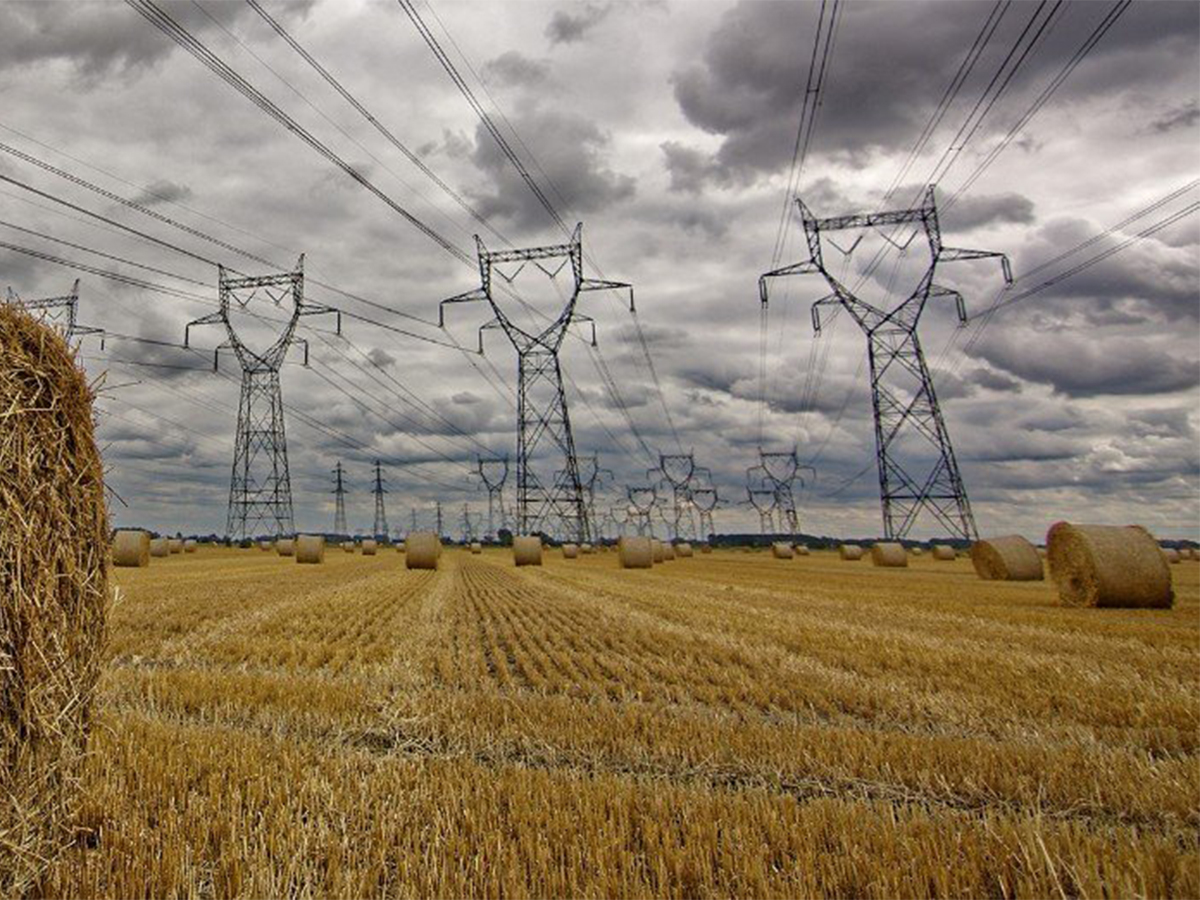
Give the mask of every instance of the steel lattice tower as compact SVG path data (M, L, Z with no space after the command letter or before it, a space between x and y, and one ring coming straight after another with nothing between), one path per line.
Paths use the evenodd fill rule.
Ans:
M503 498L503 489L509 473L509 456L485 458L477 455L477 472L482 483L488 492L488 537L493 538L497 536L496 521L496 514L499 513L500 529L507 528L507 518Z
M380 460L376 460L374 465L375 473L373 492L375 499L373 534L377 540L386 540L389 532L384 501L384 495L388 492L384 487L385 481L382 477Z
M942 243L933 186L927 188L919 208L817 219L799 198L795 199L804 228L809 259L762 275L759 282L761 303L767 304L767 279L800 274L821 274L833 292L812 304L813 330L821 331L820 307L837 304L847 310L868 338L868 345L880 491L885 537L890 540L906 537L921 511L925 510L950 534L970 540L978 537L975 522L918 336L919 319L929 298L952 298L956 302L960 323L966 323L965 305L961 293L934 283L938 263L989 258L1000 259L1005 282L1012 284L1011 266L1004 253L944 247ZM821 245L821 233L845 230L881 229L914 224L924 231L930 247L930 264L913 292L890 309L883 309L861 300L824 267ZM907 467L899 461L901 442L909 435L933 452L934 462L918 471L911 467L920 460L920 454L909 454L913 461Z
M487 301L494 317L480 328L480 353L485 329L502 329L518 353L518 375L517 530L524 535L549 528L582 542L588 540L588 517L565 394L559 352L569 327L575 322L592 321L592 341L595 345L594 320L575 311L580 292L605 289L629 289L632 302L632 287L625 283L584 278L580 223L567 244L489 252L476 235L481 287L442 301L439 307L439 326L443 325L446 304ZM573 278L572 290L557 317L540 331L529 331L517 325L493 293L493 273L510 282L517 275L507 276L495 267L516 264L516 272L532 262L552 279L569 261ZM541 262L561 258L559 269L549 270ZM554 459L546 460L546 455L562 458L561 473L555 475Z
M650 471L661 473L663 479L671 489L670 525L673 539L679 540L695 536L695 523L692 517L691 486L693 478L697 471L693 453L660 454L658 468Z
M595 504L597 488L604 483L611 483L615 478L615 474L611 470L600 467L597 452L585 457L581 470L581 482L584 494L586 511L589 524L589 530L593 539L599 539L603 532L596 514L596 508Z
M306 304L303 298L304 275L302 254L294 271L264 276L236 276L219 265L219 310L187 324L183 346L188 347L191 326L217 324L225 327L228 340L214 350L214 372L221 349L233 349L242 369L238 424L229 498L227 532L242 539L264 533L276 536L294 533L294 522L279 371L293 342L304 344L306 366L309 345L295 334L300 316L337 312L340 335L340 312L330 307ZM262 352L254 351L240 338L230 315L254 315L244 312L251 301L261 296L289 313L275 341Z
M719 501L718 493L716 487L702 487L693 489L691 493L691 500L698 512L700 522L699 527L701 540L708 541L715 533L715 528L713 522L713 512Z
M629 511L635 520L636 533L640 536L648 536L653 537L653 528L651 514L658 501L657 489L652 485L647 486L627 486L627 496L630 504Z
M343 468L340 459L333 471L335 478L335 487L332 492L335 496L335 511L334 534L339 536L348 534L346 519L345 498L346 492L343 481Z
M803 486L806 482L799 475L799 470L804 469L812 473L813 468L799 465L797 451L763 451L760 447L759 452L760 462L754 471L761 471L765 482L771 486L775 493L774 508L779 517L779 524L785 527L790 536L795 537L799 532L799 519L794 500L793 485L798 478Z
M101 334L101 349L104 349L103 330L79 324L77 320L79 286L80 281L76 278L70 292L63 296L29 300L22 299L10 286L7 290L6 302L20 307L31 313L39 314L41 320L60 331L67 342L71 343L76 336L92 334Z

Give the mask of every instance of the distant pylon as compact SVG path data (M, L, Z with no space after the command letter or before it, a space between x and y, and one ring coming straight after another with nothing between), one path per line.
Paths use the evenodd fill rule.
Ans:
M627 486L627 495L629 502L629 513L635 524L636 532L639 536L648 536L653 537L652 513L658 502L658 496L656 488L652 485L644 486Z
M694 488L691 493L691 499L698 512L700 523L700 530L699 539L708 541L715 532L713 521L713 511L716 507L719 500L717 489L713 487Z
M229 498L227 533L242 539L264 533L283 535L295 532L279 371L293 342L304 344L306 365L309 345L295 334L300 316L336 312L340 335L340 312L330 307L304 303L304 258L301 254L295 271L263 276L235 276L219 265L219 310L186 324L184 346L188 348L191 326L218 324L224 326L228 340L214 350L214 372L221 349L233 349L242 369L238 422ZM261 295L289 314L273 343L261 352L250 348L238 334L230 314L251 315L243 312L252 300Z
M75 337L80 335L97 334L101 335L101 349L104 349L103 329L80 325L77 320L79 286L81 282L76 278L68 295L30 300L23 300L10 286L7 290L6 302L36 314L44 322L60 331L69 344Z
M498 533L497 526L502 529L507 527L507 516L504 505L503 490L508 476L509 468L508 456L485 458L477 455L477 471L481 481L488 492L488 517L487 522L488 536L494 538Z
M335 496L335 519L333 531L337 535L348 535L346 520L345 497L346 492L343 480L343 468L340 459L333 471L335 478L335 486L333 492Z
M383 485L385 481L382 477L380 460L375 460L375 477L373 491L375 498L375 504L373 533L377 539L386 539L388 534L388 526L384 502L384 496L387 492Z
M443 517L442 508L440 501L436 501L436 530L437 536L441 539L444 535Z
M921 207L894 211L817 219L799 198L795 199L804 228L809 259L762 275L759 282L761 303L767 305L767 279L798 274L821 274L833 292L812 305L813 330L821 331L820 307L837 304L847 310L868 338L868 344L880 493L885 537L890 540L906 537L922 510L928 512L947 533L966 539L977 538L977 529L918 335L919 319L930 297L954 299L961 324L966 324L966 309L961 293L933 283L940 262L993 258L1000 259L1005 282L1012 284L1010 263L1004 253L950 248L942 245L933 186L927 187ZM822 232L878 229L915 224L924 231L930 250L930 264L913 292L890 309L879 308L860 299L824 266L821 242ZM901 441L909 435L920 444L920 451L908 453L911 460L907 467L901 463Z
M632 309L632 287L625 283L584 278L580 223L572 233L569 243L524 249L488 251L476 235L481 287L442 301L439 307L439 326L444 324L445 305L481 301L489 303L494 317L480 328L480 352L485 329L502 329L518 353L518 377L517 530L524 535L538 530L556 532L582 542L588 540L589 522L567 404L559 353L568 328L576 322L591 322L593 346L595 342L595 321L575 310L581 292L605 289L629 289ZM547 325L528 332L511 318L493 293L493 274L510 282L522 268L532 263L551 279L569 262L573 281L568 298L557 316ZM499 267L515 264L517 269L509 276ZM561 260L553 271L542 264L555 259ZM562 461L561 471L555 474L554 457Z

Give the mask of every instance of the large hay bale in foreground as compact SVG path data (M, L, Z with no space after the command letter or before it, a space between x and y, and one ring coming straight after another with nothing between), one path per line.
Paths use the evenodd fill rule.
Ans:
M62 336L14 306L0 306L0 538L0 897L17 897L30 891L61 849L71 842L82 767L91 725L93 697L100 671L109 599L109 537L101 459L93 435L93 393ZM139 540L138 559L145 555Z
M112 560L114 565L121 567L144 567L149 565L150 549L150 538L146 532L139 530L121 530L116 532L112 544Z
M846 561L853 561L862 560L864 553L863 548L858 545L843 544L839 546L839 558Z
M363 555L377 555L378 547L377 541L373 539L364 539L362 543L362 551Z
M940 561L951 561L957 559L957 554L954 548L949 545L939 544L933 546L931 554L933 559Z
M437 569L442 550L442 545L440 537L432 532L415 532L408 536L406 544L406 569Z
M1050 573L1058 589L1061 603L1071 606L1156 608L1171 607L1174 597L1168 565L1156 541L1145 529L1135 526L1074 525L1060 521L1051 527L1047 536L1047 550Z
M149 548L151 557L166 557L170 555L169 543L167 539L163 538L151 539Z
M295 555L295 541L292 539L281 539L276 542L276 550L279 556L284 557L290 557Z
M687 542L681 542L675 546L676 555L680 558L693 558L694 552L691 544Z
M323 564L326 543L324 535L300 535L296 538L295 547L295 555L297 563L306 564Z
M562 545L562 554L564 559L574 559L579 557L579 548L577 544L571 543L566 543Z
M1042 560L1033 544L1020 535L1007 535L976 541L971 547L970 556L975 569L980 578L986 580L1034 581L1045 580Z
M791 544L784 542L774 542L772 545L772 557L778 559L791 559L795 556Z
M513 541L513 551L515 566L542 566L542 546L540 538L536 536L514 536Z
M654 550L652 538L640 536L622 536L618 544L618 560L621 568L652 568L654 560Z
M895 542L879 542L872 545L870 552L872 562L875 567L908 567L908 555L902 544Z

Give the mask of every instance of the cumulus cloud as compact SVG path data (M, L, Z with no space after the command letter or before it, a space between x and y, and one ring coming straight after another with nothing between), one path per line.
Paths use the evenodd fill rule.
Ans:
M585 2L573 6L569 9L560 9L555 11L545 29L545 34L551 44L572 43L582 40L588 32L604 20L612 11L612 3Z
M499 56L485 62L481 69L481 75L485 82L507 87L515 86L528 87L544 83L549 78L549 65L544 61L531 59L516 51L507 51Z

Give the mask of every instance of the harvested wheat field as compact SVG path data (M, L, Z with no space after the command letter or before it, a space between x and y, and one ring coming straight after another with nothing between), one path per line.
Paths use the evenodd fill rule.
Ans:
M721 551L648 569L620 569L611 553L566 560L548 553L540 567L515 568L510 551L447 551L436 570L406 569L402 556L335 554L316 567L257 552L205 548L114 571L122 596L114 608L79 842L51 869L44 891L67 896L786 896L1193 897L1200 894L1200 566L1171 566L1177 597L1173 610L1063 608L1050 582L980 581L969 562L912 558L906 570L847 565L828 551L793 560Z

